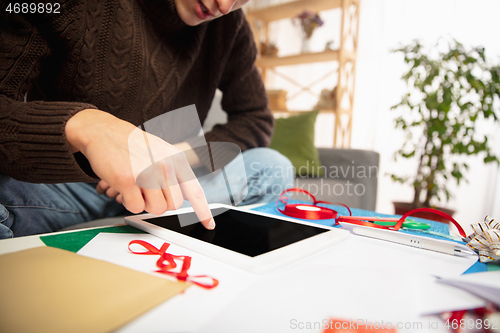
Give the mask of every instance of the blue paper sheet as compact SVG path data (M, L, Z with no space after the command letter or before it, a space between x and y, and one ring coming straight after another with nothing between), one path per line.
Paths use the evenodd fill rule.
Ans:
M416 230L402 229L399 231L406 233L440 239L454 241L461 244L466 244L458 238L449 235L449 229L448 224L415 217L409 217L412 219L419 222L423 222L431 225L431 228L427 230ZM352 214L354 216L369 216L397 218L401 217L401 215L389 215L361 209L351 208ZM278 211L274 201L267 204L253 209L253 210L280 216L286 216ZM320 204L326 207L336 210L339 216L348 216L349 214L348 210L343 206ZM340 225L335 225L335 219L315 220L310 220L298 219L327 226L340 227ZM295 200L290 199L288 203L290 204L303 203L310 204L312 202ZM284 204L280 203L280 209L284 209Z
M438 239L454 241L461 244L467 244L458 238L449 235L449 228L448 224L415 217L409 217L418 222L428 223L431 227L427 230L420 230L400 229L401 232ZM361 209L351 208L352 216L370 216L396 218L400 218L402 215L395 215L383 214L371 211ZM280 216L286 216L277 210L275 202L271 202L267 204L253 209L253 210ZM465 272L464 274L488 271L487 264L478 261ZM335 219L314 220L296 219L315 223L326 226L339 227L341 225L335 225ZM348 216L349 214L348 210L345 207L336 205L320 204L326 207L336 210L338 212L338 216ZM295 200L289 199L289 204L295 204L300 203L311 204L311 202ZM284 209L284 204L280 203L280 209Z

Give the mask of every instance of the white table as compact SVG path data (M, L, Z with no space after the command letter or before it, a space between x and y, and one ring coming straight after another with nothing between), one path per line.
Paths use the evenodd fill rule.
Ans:
M349 239L278 271L263 275L255 275L179 247L175 249L193 257L193 269L198 268L220 280L220 285L212 291L193 286L183 294L178 295L122 328L121 332L321 332L323 326L328 324L330 318L354 320L361 324L386 322L413 327L399 332L447 332L442 322L434 313L444 309L453 310L481 307L485 302L469 294L454 288L435 283L433 275L459 275L472 264L471 260L352 235ZM112 252L128 243L127 237L138 239L151 239L152 235L101 234L80 251L86 255L128 266L128 262L121 263ZM38 235L4 240L0 240L0 254L44 245ZM101 235L106 246L98 245Z

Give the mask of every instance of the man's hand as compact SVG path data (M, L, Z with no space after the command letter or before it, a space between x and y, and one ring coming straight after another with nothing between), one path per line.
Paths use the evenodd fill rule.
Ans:
M146 133L131 124L103 111L88 109L75 114L67 123L65 128L66 136L72 152L80 151L87 157L93 170L101 180L96 188L99 193L105 193L111 197L117 196L117 201L123 204L131 213L139 213L145 210L152 214L159 215L168 210L178 209L183 203L184 198L189 200L198 218L206 228L213 229L215 225L202 188L195 176L185 156L181 150L157 137ZM160 184L153 186L139 187L136 181L139 172L150 167L159 169L152 173L166 176L152 180L153 182L168 181L168 184ZM155 164L150 159L153 155Z

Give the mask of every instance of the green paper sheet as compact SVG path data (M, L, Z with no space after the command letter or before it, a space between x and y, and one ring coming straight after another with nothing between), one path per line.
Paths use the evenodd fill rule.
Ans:
M98 234L102 232L109 233L131 233L142 234L146 232L127 225L118 226L89 229L85 229L66 233L43 236L39 237L45 245L48 246L73 252L77 252Z

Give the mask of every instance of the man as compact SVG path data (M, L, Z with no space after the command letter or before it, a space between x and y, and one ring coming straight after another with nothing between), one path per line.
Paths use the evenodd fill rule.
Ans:
M264 86L254 65L256 51L251 32L242 12L238 9L248 0L140 0L74 1L63 1L57 11L49 11L46 2L37 5L34 13L19 13L3 3L0 21L0 188L0 237L4 238L58 230L67 226L97 218L125 214L122 205L132 213L148 212L158 214L180 207L184 199L189 200L202 224L212 230L215 226L203 190L198 181L184 181L177 171L210 164L210 156L191 153L190 146L196 146L198 138L174 145L148 134L149 142L173 155L186 150L185 158L176 160L174 176L180 186L169 190L141 188L137 185L130 164L129 135L141 124L168 111L195 104L201 123L205 120L216 89L223 91L222 107L228 114L228 124L215 126L204 138L208 142L230 142L238 145L243 152L247 174L254 184L243 204L271 199L271 187L277 183L283 189L291 183L290 177L277 178L259 171L273 167L289 168L289 161L281 155L268 149L249 149L268 146L273 132L273 118L268 108ZM258 163L259 167L248 169L249 161ZM98 182L97 192L89 183Z

